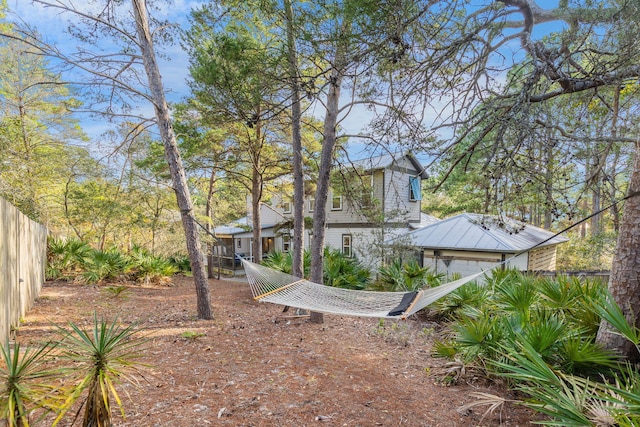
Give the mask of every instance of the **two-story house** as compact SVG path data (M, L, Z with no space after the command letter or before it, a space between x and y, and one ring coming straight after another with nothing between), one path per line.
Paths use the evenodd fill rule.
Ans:
M421 183L427 176L417 158L411 153L383 155L353 162L336 168L332 181L332 187L327 202L326 213L325 245L340 250L350 256L355 256L368 266L375 269L388 249L383 243L391 237L405 235L409 232L434 222L436 219L421 213ZM264 254L274 251L288 252L291 248L291 229L286 225L291 223L293 216L293 205L291 195L281 194L272 197L270 203L264 203L261 207L262 231L262 248ZM220 227L216 229L217 236L226 240L232 246L235 253L251 259L251 232L247 227L251 222L251 211L249 202L247 218L243 220L242 228L233 229ZM315 199L307 196L304 206L304 216L312 218L315 210ZM312 230L305 230L304 244L307 249L313 237Z

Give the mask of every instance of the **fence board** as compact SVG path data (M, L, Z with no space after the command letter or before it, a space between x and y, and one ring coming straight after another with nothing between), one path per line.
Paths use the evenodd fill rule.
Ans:
M33 221L5 200L0 198L0 343L5 343L9 337L12 326L18 326L21 318L32 305L39 294L45 278L46 250L46 240L47 232L46 227Z

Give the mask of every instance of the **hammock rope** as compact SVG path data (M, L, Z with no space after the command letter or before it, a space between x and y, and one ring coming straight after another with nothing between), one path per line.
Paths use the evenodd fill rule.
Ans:
M243 264L254 299L259 301L272 303L310 311L341 315L382 318L405 318L417 312L463 285L485 274L484 271L432 288L426 287L416 292L383 292L356 290L332 287L319 284L278 271L244 260Z

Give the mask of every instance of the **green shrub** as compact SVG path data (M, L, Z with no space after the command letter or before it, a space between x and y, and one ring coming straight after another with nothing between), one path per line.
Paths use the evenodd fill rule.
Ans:
M191 267L190 260L188 256L174 255L168 258L168 262L176 268L178 273L186 273L191 271Z
M436 342L433 348L434 355L463 361L485 370L485 374L507 377L516 389L526 394L527 398L521 403L548 416L552 420L541 424L570 426L574 425L633 426L640 420L640 376L637 371L621 365L615 353L604 349L595 343L597 328L601 319L605 319L622 335L640 347L640 330L628 324L621 310L613 303L603 283L586 280L582 281L561 277L557 280L534 278L512 270L495 271L484 286L466 285L453 292L435 305L434 312L451 320L450 332L446 339Z
M415 291L428 286L433 287L439 285L444 275L442 274L436 274L428 267L420 267L416 260L412 260L408 262L404 263L400 260L394 260L389 264L380 267L378 271L378 278L375 284L371 288L377 290L397 292L396 291L402 292Z
M168 260L155 256L139 247L134 247L129 256L129 261L130 269L129 273L131 278L145 284L153 283L157 284L169 281L171 277L179 271L177 267Z
M82 266L84 270L82 276L87 283L97 283L105 280L117 278L127 274L132 266L130 260L119 252L115 250L103 251L93 250L85 260Z
M339 250L332 249L327 247L324 251L323 284L330 286L351 289L365 289L369 281L370 273L356 258L346 256ZM270 268L290 274L292 270L292 254L277 251L267 254L262 264ZM305 250L303 258L305 277L309 277L310 269L310 253Z
M77 275L81 273L84 264L92 251L91 247L86 243L74 239L66 240L49 238L47 244L47 262L46 275L47 279L56 280L73 280Z

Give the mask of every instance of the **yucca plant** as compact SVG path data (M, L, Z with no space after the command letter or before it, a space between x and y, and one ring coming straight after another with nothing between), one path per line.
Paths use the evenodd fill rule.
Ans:
M494 298L498 306L506 312L514 313L519 316L523 325L529 322L531 310L538 299L539 295L535 285L535 279L520 274L515 272L511 272L505 278L495 283L493 288L495 293Z
M93 327L88 330L84 329L73 323L69 323L69 330L59 326L59 331L62 335L61 344L61 358L74 366L71 373L74 384L59 415L53 425L58 423L75 402L86 392L84 403L83 427L111 427L111 402L114 400L124 418L124 411L122 400L115 387L117 383L125 381L138 385L138 377L141 373L141 368L145 366L140 360L142 356L142 346L145 341L138 335L135 325L123 326L116 320L109 322L94 315Z
M35 409L42 409L44 413L57 410L62 403L55 392L54 377L60 371L47 368L45 363L47 356L55 346L48 342L38 347L27 347L22 349L17 341L11 346L7 340L4 346L0 346L2 354L2 363L0 363L0 418L5 421L8 427L27 427L31 426L29 416Z
M503 322L498 317L485 313L479 313L479 316L465 316L452 325L452 328L456 334L455 339L459 352L465 361L470 361L480 358L491 358L495 356L498 348L497 346L505 337L505 330L503 326Z

